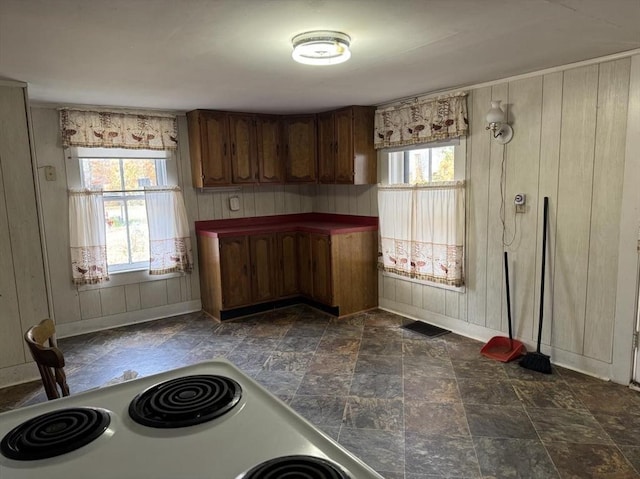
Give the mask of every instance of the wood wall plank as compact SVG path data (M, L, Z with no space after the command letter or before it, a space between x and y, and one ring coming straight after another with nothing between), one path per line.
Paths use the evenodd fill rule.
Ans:
M508 155L506 167L505 202L505 242L513 242L507 249L510 253L510 269L512 318L515 336L529 340L533 339L534 308L535 302L534 294L535 290L537 213L539 205L538 192L543 80L541 76L510 82L509 95L509 116L514 132L514 138L508 145ZM527 194L526 213L515 213L514 196L519 193ZM506 308L506 300L502 300L504 310L502 330L508 331Z
M168 303L166 281L164 280L158 280L154 281L149 281L140 283L141 307L144 309L167 305L166 304Z
M467 155L467 165L470 180L467 186L468 209L467 238L467 292L468 322L484 326L486 322L486 312L487 290L486 278L487 258L487 212L489 197L490 137L485 131L485 118L481 112L486 112L490 106L491 88L486 87L474 91L468 98L474 112L480 112L470 117L470 129L472 133L467 144L471 149L472 154Z
M619 228L625 155L625 143L630 70L630 58L625 58L617 61L600 64L598 90L598 101L593 184L593 195L591 201L591 221L584 347L584 355L607 362L612 362L613 330L615 316L616 296L610 293L616 289L618 258Z
M439 314L445 314L445 296L446 290L441 288L433 287L424 285L423 288L423 308L431 312Z
M98 291L100 291L101 315L105 316L122 313L126 312L126 300L124 286L119 286L117 287L103 288Z
M256 216L267 216L275 214L275 190L273 186L268 185L262 185L256 189Z
M555 264L557 203L558 193L558 175L560 159L560 146L562 111L563 71L544 75L543 80L542 116L540 148L540 160L538 202L536 208L537 219L536 240L535 280L533 337L537 338L539 312L542 238L543 211L542 204L544 196L550 197L549 208L548 229L545 274L545 286L542 342L550 345L552 336L553 314L553 285Z
M500 217L500 213L502 206L502 196L505 192L506 185L501 186L502 178L502 165L504 160L505 173L511 158L511 152L512 144L502 145L492 139L490 139L490 147L488 182L488 207L486 211L487 243L485 268L486 280L486 317L485 326L495 330L503 330L504 303L502 299L504 295L503 254L504 248L502 242L502 223ZM492 100L501 100L503 109L509 119L510 99L510 86L507 82L492 87ZM490 104L486 104L484 112L479 105L477 111L482 113L478 116L486 122L484 113L489 110ZM485 131L485 137L490 138L490 132Z
M453 291L446 290L445 293L445 315L453 318L460 319L460 308L459 303L461 299L466 295Z
M58 112L53 109L32 109L33 130L36 132L34 142L40 177L40 193L43 200L40 206L44 220L44 234L47 247L51 292L53 299L54 316L57 324L69 323L81 320L80 301L78 291L71 281L71 263L69 243L68 191L65 152L60 145ZM56 181L45 181L42 167L46 165L56 168L57 176Z
M24 331L42 319L49 316L49 311L41 243L40 228L37 209L31 150L25 103L25 92L23 88L11 87L1 87L0 92L0 156L2 160L5 199L12 253L14 260L14 275L20 314L21 329Z
M192 273L185 278L185 293L183 297L183 301L187 301L200 298L197 241L195 233L195 222L197 219L197 207L198 201L196 189L192 187L192 172L189 153L188 132L186 116L178 116L178 149L176 153L176 161L178 161L179 181L182 188L183 196L188 220L192 246L194 264Z
M570 70L564 73L557 218L557 238L555 255L554 288L554 322L552 343L556 347L579 354L583 351L590 229L591 205L596 119L596 107L598 76L598 65L591 65Z
M138 283L134 283L125 286L125 291L126 307L127 311L136 311L141 309L141 303L140 288Z
M3 160L0 155L0 309L2 313L0 317L0 325L2 329L0 336L0 367L15 365L25 362L25 353L22 343L22 329L15 281L14 266L14 260L11 247L7 206L3 181Z

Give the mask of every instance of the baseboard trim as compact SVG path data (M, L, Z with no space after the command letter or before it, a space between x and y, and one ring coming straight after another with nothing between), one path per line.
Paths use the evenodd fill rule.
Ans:
M424 310L411 305L400 303L383 298L379 298L380 309L401 315L414 320L423 320L442 328L448 329L457 334L486 343L493 336L504 336L505 333L454 318ZM552 347L548 345L541 345L542 352L550 356L552 364L603 380L612 380L612 364L590 358L571 352ZM530 342L523 341L519 338L515 338L521 340L526 346L528 351L535 351L536 345ZM619 384L628 385L628 383L621 383Z
M70 323L57 323L56 328L57 336L60 338L68 337L123 326L155 320L177 315L191 313L201 310L201 300L194 300L192 301L184 302L113 315L77 321Z
M0 388L6 387L23 383L40 380L40 376L35 362L30 362L13 366L5 367L0 369Z

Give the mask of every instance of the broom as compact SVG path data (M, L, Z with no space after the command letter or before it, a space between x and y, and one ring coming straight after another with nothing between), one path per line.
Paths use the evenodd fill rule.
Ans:
M527 369L547 374L552 374L550 357L541 352L541 339L543 324L544 298L545 265L546 253L547 222L548 214L548 197L544 197L543 218L542 264L541 273L540 305L539 314L539 323L537 343L537 348L535 352L527 353L519 363L519 365Z

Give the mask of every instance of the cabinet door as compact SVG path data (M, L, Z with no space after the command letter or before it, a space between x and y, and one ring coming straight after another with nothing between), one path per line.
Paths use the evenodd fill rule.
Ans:
M311 247L310 235L307 233L298 233L298 284L300 293L305 295L311 297L313 293L313 277L312 270Z
M250 260L248 236L236 237L220 238L219 242L220 252L221 283L222 291L222 301L223 309L246 305L251 303L251 283L249 273L249 268Z
M259 302L273 299L277 296L275 276L275 265L274 234L266 234L264 235L252 235L250 238L251 260L251 289L253 302Z
M331 250L330 237L326 235L315 234L311 234L311 251L312 263L313 285L313 298L318 301L328 305L332 305L333 298L332 293L331 261Z
M231 184L230 161L228 149L228 119L227 114L215 112L205 112L200 118L200 136L202 151L201 161L202 163L202 180L203 186L214 186Z
M351 107L334 112L335 130L335 139L336 143L335 152L335 179L336 183L343 183L354 184L354 159L353 136L353 115Z
M253 115L245 115L229 114L229 122L231 153L232 177L234 183L254 183L258 181L258 169L257 152L255 134L255 123Z
M286 180L292 182L315 182L317 177L316 172L316 126L315 115L303 115L295 116L285 117L286 165Z
M295 294L299 292L298 277L298 233L290 232L278 233L277 237L279 264L279 296L287 296Z
M279 117L259 116L256 121L257 142L259 166L259 179L261 183L267 183L272 182L276 183L284 181L284 163L281 154L282 130L281 125L281 121Z
M335 183L335 148L336 144L334 138L334 117L332 113L321 114L317 116L318 148L318 178L320 183Z

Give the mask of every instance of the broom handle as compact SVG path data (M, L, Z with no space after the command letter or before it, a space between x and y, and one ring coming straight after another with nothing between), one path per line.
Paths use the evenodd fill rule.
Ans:
M512 340L512 331L511 316L510 293L509 281L508 258L508 254L505 250L504 255L505 281L506 281L506 300L507 304L508 324L508 328L510 343Z
M540 298L539 321L537 345L537 352L541 353L541 339L543 324L544 298L545 270L547 228L548 210L548 204L549 198L544 196L543 217L543 230L542 253L541 281Z

